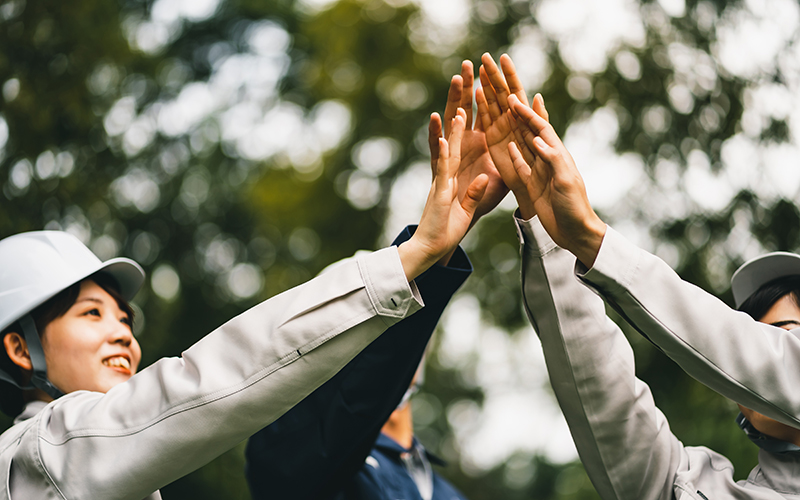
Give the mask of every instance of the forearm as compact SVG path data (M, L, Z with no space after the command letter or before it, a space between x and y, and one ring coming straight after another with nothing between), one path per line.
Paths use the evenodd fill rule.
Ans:
M582 279L597 290L622 313L628 322L660 348L689 374L719 393L743 405L789 425L800 427L800 397L797 393L800 377L797 367L800 362L800 339L790 332L757 322L744 313L736 312L710 294L684 281L660 259L634 246L610 228L593 268L584 274Z
M386 249L345 264L324 275L262 303L217 329L177 358L162 359L104 395L74 394L48 407L42 421L47 422L45 434L39 442L44 467L57 484L63 484L66 497L141 498L160 487L196 469L279 417L337 372L388 327L421 307L407 283L395 249Z
M679 464L682 447L669 430L666 420L654 404L648 387L635 376L632 350L618 327L606 317L603 301L574 278L575 257L555 245L535 219L531 224L519 222L524 240L523 253L523 288L526 310L541 340L551 383L568 423L585 468L601 496L606 499L670 498L672 494L672 480Z

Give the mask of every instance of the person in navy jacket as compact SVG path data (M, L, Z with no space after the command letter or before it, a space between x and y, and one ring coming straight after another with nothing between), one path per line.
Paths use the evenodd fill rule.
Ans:
M417 370L430 338L447 303L472 271L471 263L460 246L452 255L445 258L415 280L425 304L424 308L390 328L332 378L279 419L250 438L246 451L246 476L254 500L279 499L306 500L380 500L386 499L463 500L463 496L431 470L431 463L438 465L442 462L426 452L411 434L410 440L390 437L380 429L389 430L394 423L411 430L410 408L401 404ZM452 77L443 121L434 112L429 130L430 157L437 158L442 127L446 135L459 107L465 110L467 129L462 140L460 174L467 180L481 174L489 176L488 187L474 217L474 221L494 208L508 192L491 158L485 135L481 128L472 128L473 66L469 61L463 61L462 74ZM393 243L398 244L412 236L414 227L410 225Z
M460 500L465 498L431 470L432 496L423 496L425 489L420 493L411 471L425 471L425 463L440 465L441 461L427 453L415 439L408 449L380 431L386 422L388 428L393 420L404 428L410 425L410 404L399 405L410 386L430 338L447 303L473 269L463 249L458 248L446 266L436 265L415 280L426 307L390 328L364 350L335 376L275 422L251 437L246 448L246 475L253 499L361 500L378 499ZM398 244L412 236L413 227L408 227L393 243Z

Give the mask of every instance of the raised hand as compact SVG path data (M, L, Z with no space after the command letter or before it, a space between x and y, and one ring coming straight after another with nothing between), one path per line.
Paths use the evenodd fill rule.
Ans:
M508 149L515 170L514 177L524 183L527 196L542 224L556 244L570 251L588 268L593 265L605 234L606 226L593 210L587 196L584 183L573 159L548 121L512 95L509 99L510 111L518 127L517 141L509 144ZM536 97L540 100L540 107L544 110L544 103L540 95Z
M486 192L476 211L472 224L495 207L504 198L508 191L490 156L484 132L479 121L473 126L472 112L473 108L473 89L474 79L472 62L462 61L461 75L456 75L452 78L443 120L445 136L449 135L451 121L457 114L456 110L460 108L465 111L466 126L461 142L461 164L458 175L459 184L461 188L459 196L463 198L467 186L479 175L486 175L488 179ZM442 122L436 114L436 119L432 119L429 128L429 141L433 168L438 160L438 141L442 134Z
M437 163L432 165L433 175L432 184L420 222L415 234L398 248L403 267L408 279L413 279L455 249L471 226L474 215L487 189L488 176L480 173L465 186L460 186L459 172L461 164L461 142L466 126L466 112L459 107L451 122L447 139L439 138L437 142ZM438 114L434 113L431 118L431 122L440 121Z
M485 133L485 138L490 155L504 182L515 194L526 192L520 180L515 178L515 171L508 150L508 144L514 140L516 125L514 118L509 114L509 97L514 96L527 105L527 97L511 58L504 54L500 59L501 71L488 53L482 55L482 65L480 69L481 88L477 90L478 122ZM534 215L533 208L525 203L525 198L517 197L523 217L528 218Z
M501 55L500 60L500 70L489 53L484 53L481 58L482 66L482 77L484 75L493 88L497 99L497 103L503 111L508 110L508 98L513 95L519 100L526 105L528 104L526 93L517 73L511 57L506 54ZM485 80L481 80L482 86Z

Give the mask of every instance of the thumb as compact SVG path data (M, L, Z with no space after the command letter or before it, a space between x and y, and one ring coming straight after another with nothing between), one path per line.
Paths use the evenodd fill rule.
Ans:
M467 189L464 197L461 203L462 208L472 217L476 210L486 191L488 185L489 179L486 174L479 174L470 184Z

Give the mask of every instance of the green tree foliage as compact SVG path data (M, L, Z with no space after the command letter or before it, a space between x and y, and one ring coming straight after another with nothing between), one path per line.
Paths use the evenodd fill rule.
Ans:
M768 16L747 3L716 1L616 2L634 17L622 30L593 44L606 47L592 62L579 61L588 50L570 48L580 31L570 31L570 19L583 16L580 2L553 18L557 2L504 0L422 1L392 0L179 2L135 0L74 2L7 0L0 4L0 236L43 228L65 229L77 235L104 259L123 254L141 262L151 278L135 302L142 312L136 328L148 363L181 351L228 318L259 301L306 280L332 262L363 248L375 248L391 238L390 219L415 223L416 212L393 205L392 197L404 180L423 177L428 158L425 131L430 112L443 109L448 83L463 59L510 50L531 88L544 94L554 127L571 142L587 126L609 143L610 162L631 164L631 169L604 174L600 192L637 180L610 202L598 203L602 215L672 264L684 278L729 300L729 274L746 258L764 249L796 250L800 243L799 214L791 192L775 188L770 195L742 181L723 185L729 195L713 203L692 193L698 175L711 182L707 198L718 200L719 178L736 176L737 144L749 143L753 170L768 170L768 153L793 139L791 115L754 105L763 89L796 91L791 49L795 26L776 38L775 60L740 67L725 62L725 44L738 24ZM495 463L475 465L456 426L478 421L490 396L480 350L469 351L455 361L440 338L431 353L425 391L414 409L423 441L452 462L445 474L473 499L585 499L597 497L579 463L559 464L538 450L514 449ZM755 462L755 450L733 424L734 406L692 380L620 321L635 348L640 376L651 385L656 401L685 445L704 444L731 457L741 479ZM459 299L476 300L480 327L501 332L511 346L531 335L520 304L517 244L510 218L511 203L485 218L465 241L476 270ZM241 446L164 490L164 498L247 498ZM554 405L542 379L541 405ZM578 163L589 170L599 158L589 156ZM609 20L584 23L586 33ZM796 6L782 17L796 23ZM451 9L436 18L436 5Z

